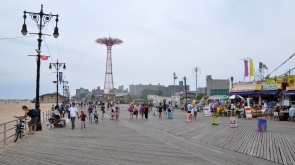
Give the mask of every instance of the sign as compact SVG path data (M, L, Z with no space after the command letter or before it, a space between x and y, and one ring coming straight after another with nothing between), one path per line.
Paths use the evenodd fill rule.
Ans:
M210 108L208 107L203 107L203 116L211 116Z
M249 91L260 90L261 88L261 84L256 82L237 82L239 83L235 83L234 82L233 87L230 91L231 92L245 92Z
M245 108L246 118L248 119L252 119L252 115L251 108L250 106L246 106Z
M278 84L274 83L270 83L262 82L261 89L262 90L278 90Z

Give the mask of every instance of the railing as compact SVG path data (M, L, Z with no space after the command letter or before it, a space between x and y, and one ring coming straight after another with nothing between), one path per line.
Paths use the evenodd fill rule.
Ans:
M3 147L5 147L8 142L11 142L10 139L11 138L13 137L15 132L14 131L19 121L20 120L17 119L3 123L0 123L0 148ZM47 111L42 112L40 117L41 123L48 121L48 118L52 111L51 110L47 110ZM27 128L28 130L26 123L24 128L25 130L25 134L26 132Z

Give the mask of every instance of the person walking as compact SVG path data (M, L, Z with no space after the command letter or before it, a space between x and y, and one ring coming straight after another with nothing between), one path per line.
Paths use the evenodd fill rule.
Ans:
M159 119L162 119L162 112L163 108L161 103L159 103L158 110L159 115Z
M198 105L196 101L193 108L193 116L194 114L193 118L196 120L198 108Z
M101 105L101 109L102 113L101 111L102 115L102 120L104 118L105 108L105 103L102 103Z
M130 117L130 119L133 119L133 117L134 105L131 103L129 107Z
M163 104L163 109L164 113L163 111L164 115L168 114L166 112L167 108L167 105L165 101Z
M141 104L140 109L140 113L142 120L144 116L144 111L145 109L144 104Z
M148 104L143 104L145 105L144 108L145 119L147 120L148 118L149 108Z
M87 118L86 113L85 115L84 111L81 111L81 114L79 118L81 118L81 130L84 126L85 129L86 125L85 127L85 122Z
M73 102L71 107L69 109L70 117L71 119L72 129L76 128L75 127L75 122L76 116L80 116L78 115L78 111L77 107L76 107L74 102Z
M93 106L91 103L88 108L88 114L89 122L91 122L92 124L93 112Z
M139 104L137 104L134 109L134 115L136 116L136 120L138 117L138 113L140 108Z

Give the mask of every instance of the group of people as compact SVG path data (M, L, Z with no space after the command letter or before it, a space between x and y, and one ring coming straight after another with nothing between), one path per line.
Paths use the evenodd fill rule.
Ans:
M148 104L144 103L140 105L141 104L136 104L135 106L132 102L129 106L128 110L130 114L130 119L133 119L133 116L135 116L137 120L139 114L140 114L142 119L144 119L142 118L148 119L148 115L150 110L149 110L150 108Z

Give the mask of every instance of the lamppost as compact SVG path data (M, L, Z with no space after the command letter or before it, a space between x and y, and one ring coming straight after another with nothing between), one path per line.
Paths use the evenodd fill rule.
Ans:
M52 69L52 64L54 66L57 71L56 77L58 79L56 80L57 82L56 88L57 90L56 97L57 95L56 105L58 105L58 85L59 71L60 67L63 66L63 69L66 69L66 67L65 63L59 63L58 60L58 58L56 63L50 63L49 68L50 69ZM62 78L62 75L61 76Z
M232 76L230 77L231 83L231 90L233 87L233 83L234 77Z
M200 77L201 71L201 69L200 68L196 66L196 67L193 68L193 76L197 77L196 78L196 99L198 95L197 79L199 75ZM194 75L194 73L195 73L195 74Z
M177 78L176 73L174 71L173 77L174 81L173 92L172 96L175 95L175 81Z
M184 81L184 85L185 91L185 99L187 105L187 92L186 81L187 79L184 75L184 79L183 77Z
M55 22L56 20L56 27L54 28L54 32L53 35L56 39L59 35L57 24L58 20L58 13L57 15L47 14L43 13L43 5L41 5L41 10L39 13L31 12L24 11L24 16L23 14L24 21L21 32L24 36L28 33L26 22L26 14L29 14L34 21L35 21L37 26L39 29L39 33L29 33L30 34L36 34L40 37L37 39L38 43L37 67L36 86L36 93L35 110L36 108L39 112L39 115L38 122L36 130L40 131L41 129L42 131L42 127L40 119L41 110L40 109L39 92L40 84L39 86L40 80L40 57L42 38L43 35L42 30L46 23L50 21L52 17L56 17Z

